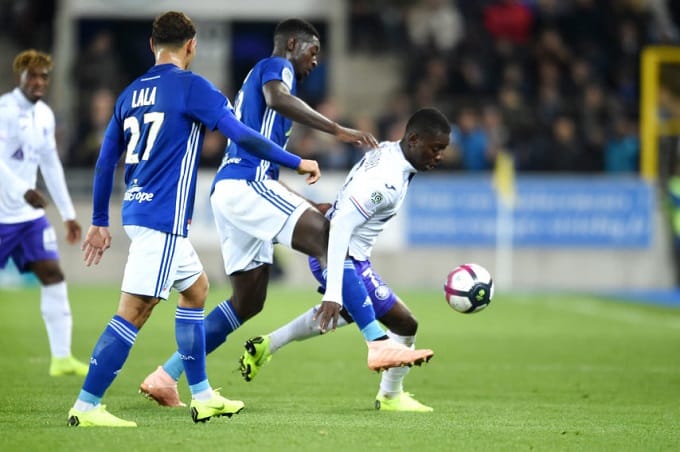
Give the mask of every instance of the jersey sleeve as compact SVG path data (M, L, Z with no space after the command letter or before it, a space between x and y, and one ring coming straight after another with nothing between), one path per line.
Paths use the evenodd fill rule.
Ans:
M281 58L269 58L262 69L261 83L263 85L272 80L279 80L286 84L289 90L293 91L295 80L293 68L292 64L288 60Z
M76 219L76 213L70 196L67 187L63 168L57 152L56 146L45 150L40 161L40 170L48 190L58 210L63 221Z
M232 111L232 106L226 97L209 81L201 76L194 74L191 80L191 84L186 99L188 113L206 126L210 130L215 130L219 121L224 115L226 110Z
M342 286L344 263L348 251L350 240L355 229L366 221L364 216L350 206L349 208L337 210L330 223L329 240L327 254L327 268L326 289L323 296L322 301L329 301L343 304L342 293Z
M96 226L109 226L109 204L113 188L114 176L117 163L124 150L124 138L122 125L114 114L109 123L103 139L98 159L95 166L95 170L93 186L93 205L92 224Z
M337 207L346 208L351 207L357 210L363 216L365 220L369 219L382 209L388 206L392 201L390 198L392 191L388 190L384 181L374 180L364 183L358 183L352 184L346 192L343 204L347 205Z
M0 155L5 155L14 149L6 149L10 144L11 138L13 131L19 129L16 120L17 116L14 111L4 104L0 106ZM5 162L0 159L0 183L18 196L23 196L24 193L33 187L17 176Z

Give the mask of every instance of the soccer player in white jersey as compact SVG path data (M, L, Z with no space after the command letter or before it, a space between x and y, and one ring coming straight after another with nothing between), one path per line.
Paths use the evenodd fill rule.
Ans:
M275 163L260 157L233 141L228 144L223 162L215 177L211 204L221 242L225 271L230 279L233 293L206 317L206 349L208 353L224 343L228 335L262 310L265 301L275 241L325 262L329 222L315 207L278 181L279 169ZM298 81L304 79L316 66L320 48L319 33L310 22L294 18L279 22L274 33L274 48L271 56L258 62L248 74L235 101L236 114L248 126L257 130L284 147L294 120L333 135L342 141L372 146L378 145L376 139L368 133L342 127L317 112L295 95ZM412 350L389 339L377 321L371 303L365 303L367 295L352 267L346 273L342 286L348 293L344 300L368 344L368 367L374 370L420 363L432 356L431 350ZM140 391L164 406L181 406L175 383L183 371L179 353L175 353L140 384ZM336 320L339 315L342 299L331 305Z
M36 188L37 173L39 169L66 228L66 241L72 245L80 240L81 230L67 187L55 140L55 119L52 110L42 99L47 90L52 64L50 55L34 50L26 50L15 56L13 70L19 85L12 91L0 96L0 188L0 268L4 268L11 257L21 273L33 272L41 284L41 313L46 326L51 353L50 376L71 375L85 376L88 366L71 356L72 319L64 275L59 263L56 233L45 216L46 198Z
M408 308L383 281L370 262L371 251L379 235L400 209L412 177L419 171L428 171L436 166L449 142L450 127L447 118L435 109L424 109L416 112L408 122L403 140L396 142L383 142L378 149L368 153L353 167L326 216L331 219L330 246L328 261L328 285L324 276L324 269L318 260L310 257L310 267L325 294L323 300L339 300L339 280L343 261L355 268L371 298L378 320L389 328L389 336L406 346L413 347L418 324ZM270 360L272 354L290 342L318 336L322 332L317 321L319 306L318 305L266 336L258 336L248 340L241 361L241 370L247 382L256 376L262 365ZM427 412L433 409L414 399L411 394L403 390L403 381L409 368L390 368L382 374L379 391L374 405L378 410ZM344 309L339 327L353 321Z
M175 318L176 339L192 395L190 410L193 422L203 422L215 416L232 416L244 407L243 401L225 399L209 385L205 365L204 305L208 290L208 281L200 261L187 237L193 210L198 164L205 128L217 129L232 140L255 154L308 175L307 181L313 184L319 177L318 163L291 154L246 126L235 117L228 101L208 80L187 70L196 52L196 27L184 13L171 11L158 16L153 23L150 44L155 57L155 65L129 85L118 98L103 140L95 171L92 222L83 244L84 258L87 265L98 264L103 254L111 245L108 212L114 173L119 159L124 153L126 190L123 197L122 218L125 231L131 240L117 313L108 324L94 348L88 373L76 402L68 415L68 426L134 427L137 423L121 419L109 413L100 402L105 392L123 366L139 331L159 301L167 298L172 287L180 293Z

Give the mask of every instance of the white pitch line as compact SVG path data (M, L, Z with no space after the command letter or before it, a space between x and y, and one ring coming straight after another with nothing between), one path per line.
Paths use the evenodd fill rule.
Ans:
M543 304L550 307L564 311L568 311L593 317L600 317L629 324L642 325L651 325L655 327L665 327L676 330L680 330L680 318L675 317L671 318L664 317L660 314L645 314L638 310L631 310L627 308L625 303L593 299L589 301L575 301L569 300L568 296L563 297L558 300L553 298L546 298L542 300L539 298L531 297L531 303L535 299L537 304Z

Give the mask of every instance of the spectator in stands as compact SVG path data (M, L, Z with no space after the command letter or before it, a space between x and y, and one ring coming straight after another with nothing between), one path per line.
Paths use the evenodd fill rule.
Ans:
M495 157L499 152L508 150L511 144L509 132L499 108L496 104L485 105L482 111L481 125L488 139L488 143L489 155Z
M418 0L407 12L406 23L409 40L414 51L426 55L435 54L440 55L447 54L453 51L462 39L465 29L463 19L454 2L449 0Z
M97 159L104 135L115 104L115 96L111 90L107 88L101 88L94 91L90 97L89 114L85 117L81 119L80 130L74 146L69 153L69 164L77 166L92 167Z
M491 150L489 146L489 138L486 132L481 126L479 116L477 111L470 107L464 107L459 112L456 123L452 128L451 137L451 143L455 153L460 155L461 168L467 171L483 171L491 169L495 156L491 154Z
M541 150L545 157L543 170L559 172L577 172L586 170L591 166L584 153L584 146L578 135L576 125L573 119L567 115L562 115L554 121L552 128L552 133L545 149Z
M516 44L527 44L531 36L533 24L533 13L529 7L519 0L498 0L484 8L484 26L494 39L499 40L507 40Z
M614 122L614 134L607 142L605 147L604 164L604 168L607 173L634 173L638 171L639 167L639 154L640 146L636 128L636 122L629 118L622 116L618 116Z

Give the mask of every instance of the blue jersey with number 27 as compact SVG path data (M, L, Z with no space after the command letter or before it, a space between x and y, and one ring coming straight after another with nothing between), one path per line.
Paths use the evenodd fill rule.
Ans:
M122 204L122 219L124 225L137 225L181 236L187 236L192 216L195 196L197 171L205 129L214 130L225 112L225 108L232 108L228 100L205 78L171 64L164 64L155 66L128 86L117 99L113 116L106 131L106 138L117 144L117 148L125 153L125 178L126 188Z

